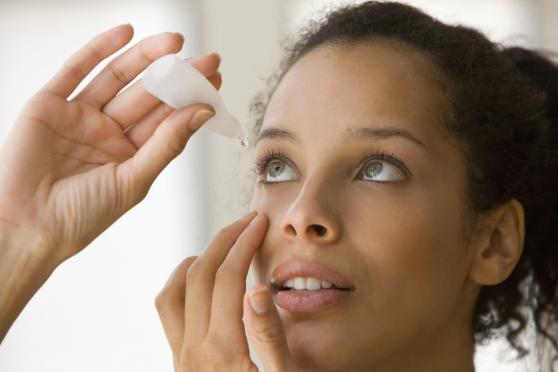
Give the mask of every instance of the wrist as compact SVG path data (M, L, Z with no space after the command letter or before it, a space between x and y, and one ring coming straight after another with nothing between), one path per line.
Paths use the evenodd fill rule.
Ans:
M42 239L39 235L24 230L15 226L0 221L0 310L0 343L4 337L11 325L31 298L51 275L57 265L53 263L49 256L49 248L46 243L46 239Z

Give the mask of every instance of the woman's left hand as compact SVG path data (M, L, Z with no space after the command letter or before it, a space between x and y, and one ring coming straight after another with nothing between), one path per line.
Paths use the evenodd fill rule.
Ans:
M267 216L253 212L230 225L222 229L199 256L188 257L175 269L165 286L158 295L155 302L166 336L172 349L175 372L205 371L258 371L257 367L250 358L249 348L245 333L243 320L247 320L247 328L253 344L264 365L265 371L297 371L296 366L288 348L286 337L280 317L272 301L270 290L262 285L258 285L257 295L261 297L261 304L267 304L267 310L258 315L251 306L246 289L246 278L253 256L261 244L268 226Z

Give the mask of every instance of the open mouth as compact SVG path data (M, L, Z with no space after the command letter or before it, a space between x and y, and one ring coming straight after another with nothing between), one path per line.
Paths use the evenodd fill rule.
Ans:
M310 289L299 289L280 286L272 293L275 304L279 307L291 313L304 314L313 314L333 308L338 306L347 305L348 301L353 297L353 289L345 288L339 288L336 286L328 284L328 288Z
M325 290L335 290L346 291L350 291L353 289L347 288L340 288L333 284L329 288L325 288L323 287L319 289L297 289L272 283L271 286L271 290L273 293L277 293L283 291L288 291L309 292L315 292Z

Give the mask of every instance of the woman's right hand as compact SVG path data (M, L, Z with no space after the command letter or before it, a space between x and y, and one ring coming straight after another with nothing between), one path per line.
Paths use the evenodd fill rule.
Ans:
M43 257L52 270L63 261L79 252L121 216L144 198L155 179L171 160L181 153L194 130L188 126L197 122L201 125L213 115L212 106L196 104L176 111L148 93L139 81L117 94L154 60L164 55L179 52L184 41L181 34L165 33L147 37L114 59L82 90L71 100L67 99L83 79L94 67L128 43L133 35L132 25L121 25L96 36L68 59L57 73L34 95L26 102L3 145L0 166L0 232L11 231L30 244L20 249L41 249L41 252L27 252L34 257ZM219 90L222 77L218 71L220 59L216 53L188 60Z

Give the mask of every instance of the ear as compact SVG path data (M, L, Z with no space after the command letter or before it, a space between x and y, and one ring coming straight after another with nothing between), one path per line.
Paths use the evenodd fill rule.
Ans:
M475 282L481 285L493 285L501 283L510 275L520 258L523 250L525 230L524 223L524 210L522 206L516 199L512 200L490 212L485 218L484 224L473 248L474 250L471 259L471 263L469 276Z

